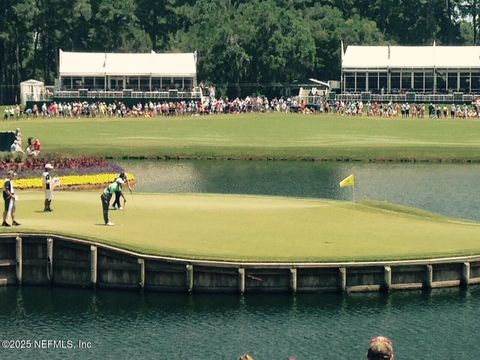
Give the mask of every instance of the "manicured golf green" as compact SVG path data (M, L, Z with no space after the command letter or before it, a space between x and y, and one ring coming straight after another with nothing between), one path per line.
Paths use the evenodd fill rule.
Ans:
M333 160L342 159L369 160L469 160L480 161L480 121L459 119L421 119L346 117L335 115L307 115L270 113L266 114L236 114L195 117L188 116L145 118L98 118L90 119L36 118L0 122L0 131L11 130L20 127L25 137L41 138L43 151L77 155L93 155L120 158L124 156L147 157L226 158L249 159L283 158L288 159L320 159Z
M183 194L141 194L127 195L128 202L125 211L110 211L111 220L116 224L112 227L104 227L99 192L57 192L53 205L54 213L43 213L43 193L39 191L19 191L18 221L22 223L20 227L2 228L2 231L46 232L69 235L85 239L89 239L149 254L207 259L269 261L321 261L405 259L480 254L480 224L448 219L425 212L383 203L356 203L315 199L303 199L275 197Z

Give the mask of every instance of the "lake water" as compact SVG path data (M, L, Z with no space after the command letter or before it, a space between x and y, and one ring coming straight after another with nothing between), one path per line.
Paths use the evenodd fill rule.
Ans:
M122 359L126 358L153 359L237 359L240 354L249 353L256 359L288 359L289 355L300 359L364 359L370 337L381 334L392 338L397 359L477 359L480 346L480 287L474 286L467 290L445 289L406 292L353 294L283 295L200 295L145 293L40 287L0 288L0 340L28 340L44 349L0 349L0 358L51 359L80 358ZM351 199L351 189L340 189L337 182L353 172L356 176L355 197L389 201L421 208L450 216L479 220L478 165L426 164L381 164L285 162L231 162L195 161L175 162L127 161L120 164L139 178L136 191L153 192L196 192L252 194L343 199ZM65 349L48 349L48 339ZM85 349L69 349L79 345L78 340Z
M387 201L423 209L448 216L480 221L480 164L475 164L361 163L335 163L291 161L124 161L119 164L139 178L136 191L155 192L231 193L240 194L255 194L352 200L352 188L339 188L338 181L351 174L356 175L355 198Z
M22 289L10 288L0 289L0 339L45 340L63 340L65 348L70 340L76 347L79 340L90 344L90 349L0 349L1 359L21 358L30 359L98 358L113 359L238 359L239 354L250 353L257 359L287 359L290 355L300 359L364 359L369 337L380 334L387 335L393 339L397 359L478 359L480 311L480 287L473 287L467 291L452 289L435 290L431 292L395 292L389 295L375 293L342 295L248 295L244 297L221 295L184 295L81 290L77 289L26 287Z

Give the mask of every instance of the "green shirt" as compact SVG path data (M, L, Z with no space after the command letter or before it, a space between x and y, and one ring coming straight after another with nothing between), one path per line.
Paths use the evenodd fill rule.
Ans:
M116 182L115 182L111 184L104 190L104 194L106 195L109 194L113 194L115 192L120 192L121 190L121 184L119 184Z

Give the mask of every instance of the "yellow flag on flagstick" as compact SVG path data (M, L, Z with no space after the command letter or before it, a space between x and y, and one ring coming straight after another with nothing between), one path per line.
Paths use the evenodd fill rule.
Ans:
M343 188L343 187L347 187L354 186L355 184L355 178L353 174L340 181L339 186Z

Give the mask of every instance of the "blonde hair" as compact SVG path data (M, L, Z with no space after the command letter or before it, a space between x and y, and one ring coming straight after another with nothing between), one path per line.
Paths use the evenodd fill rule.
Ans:
M239 358L239 360L254 360L253 357L249 356L251 355L246 354L245 355L241 355Z
M370 345L367 354L367 359L383 359L392 360L394 359L393 346L391 340L382 336L378 336L370 339Z

